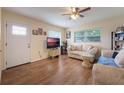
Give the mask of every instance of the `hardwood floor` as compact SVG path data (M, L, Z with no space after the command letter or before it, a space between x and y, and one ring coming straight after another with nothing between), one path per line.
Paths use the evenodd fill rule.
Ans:
M59 58L51 59L53 60L48 59L32 63L23 65L21 66L16 67L5 70L2 73L2 84L9 85L13 84L16 85L20 84L27 85L34 84L32 85L38 84L53 85L57 84L58 85L75 85L88 84L92 84L92 74L91 76L92 69L84 68L82 66L82 61L75 59L70 58L66 56L60 56Z

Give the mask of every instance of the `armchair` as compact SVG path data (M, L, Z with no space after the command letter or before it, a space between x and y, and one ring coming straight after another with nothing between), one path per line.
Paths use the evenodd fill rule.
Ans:
M95 64L94 65L92 71L93 80L93 84L103 84L107 85L110 84L108 85L119 84L124 84L124 68L117 65L115 61L116 60L112 58L112 55L114 51L108 50L102 50L101 53L101 57L105 57L106 59L102 61L106 61L102 63L106 63L104 64L100 64L99 62ZM119 52L117 56L122 55L124 55L121 53L124 53L123 51L121 52ZM110 62L114 62L114 64L112 63ZM111 60L113 61L110 61Z
M101 85L99 84L106 85L116 85L114 84L118 85L117 84L121 85L124 84L124 68L117 68L113 67L100 64L95 64L93 67L92 73L93 79L93 84L96 84Z

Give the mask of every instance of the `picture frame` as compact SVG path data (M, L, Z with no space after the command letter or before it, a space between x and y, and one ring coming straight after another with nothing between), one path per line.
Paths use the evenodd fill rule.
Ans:
M45 36L47 35L46 31L43 32Z
M42 28L38 28L38 35L42 35L43 33L43 29Z
M33 28L32 33L34 35L38 35L38 30L34 30Z
M71 31L67 31L66 34L66 38L69 39L71 38Z

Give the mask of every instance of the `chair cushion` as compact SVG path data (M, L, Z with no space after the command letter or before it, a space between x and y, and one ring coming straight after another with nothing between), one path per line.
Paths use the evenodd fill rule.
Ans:
M114 67L118 67L116 63L115 63L113 58L110 58L101 56L98 61L98 63L105 65L106 65Z
M120 51L117 55L114 60L116 64L120 67L124 67L124 49Z

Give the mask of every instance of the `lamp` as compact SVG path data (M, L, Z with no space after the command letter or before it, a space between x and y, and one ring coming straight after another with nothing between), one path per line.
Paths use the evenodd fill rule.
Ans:
M77 14L72 14L70 17L75 20L80 16Z
M75 15L73 13L70 17L75 20L76 19L77 19Z

